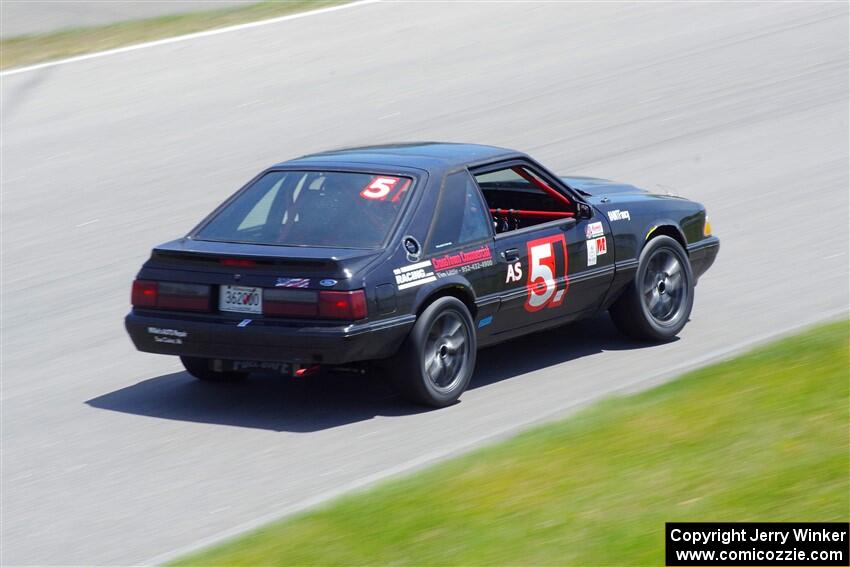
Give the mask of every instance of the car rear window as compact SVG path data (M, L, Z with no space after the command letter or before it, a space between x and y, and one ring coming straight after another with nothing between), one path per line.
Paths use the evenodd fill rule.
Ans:
M345 172L280 171L266 173L224 207L194 235L196 239L247 243L356 248L377 248L385 240L407 198L412 182L411 178L399 176Z

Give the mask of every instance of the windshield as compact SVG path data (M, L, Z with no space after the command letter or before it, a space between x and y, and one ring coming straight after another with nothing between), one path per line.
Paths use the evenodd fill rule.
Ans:
M356 248L376 248L385 240L405 201L412 180L406 177L344 172L277 171L267 173L241 193L196 233L196 239L247 243Z

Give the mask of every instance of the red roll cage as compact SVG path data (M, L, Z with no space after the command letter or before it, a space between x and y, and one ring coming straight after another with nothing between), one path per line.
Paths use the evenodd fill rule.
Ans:
M575 216L575 212L571 211L544 211L513 209L491 208L490 213L499 216L514 216L522 218L571 218ZM532 184L568 207L572 207L573 203L565 196L553 188L536 175L521 166L514 166L509 169L525 180Z

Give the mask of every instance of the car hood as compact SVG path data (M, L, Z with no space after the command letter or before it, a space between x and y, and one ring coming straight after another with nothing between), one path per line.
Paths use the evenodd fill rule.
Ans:
M594 197L598 197L617 194L646 194L650 192L632 185L597 178L577 176L560 177L568 186Z

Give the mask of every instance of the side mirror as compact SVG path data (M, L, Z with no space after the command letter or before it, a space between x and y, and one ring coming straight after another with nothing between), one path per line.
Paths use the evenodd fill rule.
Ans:
M593 212L591 207L587 204L578 202L577 205L577 219L591 219L593 216Z

